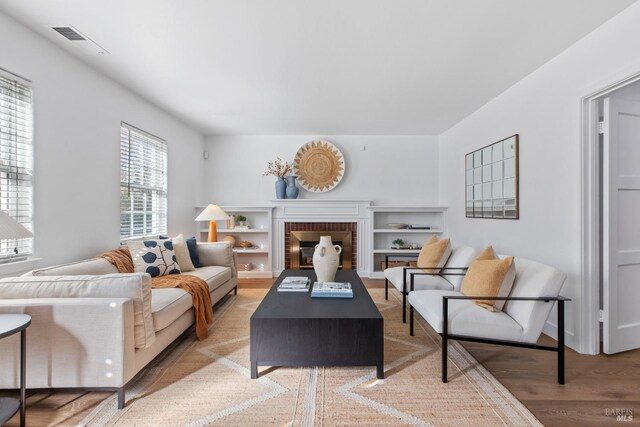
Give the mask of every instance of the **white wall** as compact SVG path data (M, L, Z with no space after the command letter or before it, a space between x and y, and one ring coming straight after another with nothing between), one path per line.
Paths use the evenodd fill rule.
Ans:
M262 177L268 161L280 156L283 160L292 161L298 149L305 143L314 139L325 139L336 145L345 156L346 172L340 184L330 192L319 194L311 193L301 189L299 198L347 199L373 200L376 204L431 205L438 202L438 149L437 136L366 136L274 135L263 136L211 136L206 139L206 148L210 153L210 157L205 163L205 202L230 205L237 204L264 204L275 198L274 177ZM363 152L361 146L367 147Z
M167 140L169 155L169 233L182 231L191 232L194 228L194 206L201 203L203 164L202 157L203 137L167 114L87 66L72 56L0 12L0 65L0 66L33 81L35 126L34 132L35 160L35 234L36 256L44 258L40 265L48 265L90 257L102 251L116 247L119 242L119 140L120 122L125 121Z
M442 204L449 206L449 225L453 239L481 248L492 243L497 251L534 259L557 267L569 276L562 294L575 299L568 306L568 343L576 349L580 341L580 297L581 275L581 98L624 78L640 71L640 4L636 3L440 136L440 192ZM516 133L520 134L520 221L466 219L464 211L464 157L466 153Z

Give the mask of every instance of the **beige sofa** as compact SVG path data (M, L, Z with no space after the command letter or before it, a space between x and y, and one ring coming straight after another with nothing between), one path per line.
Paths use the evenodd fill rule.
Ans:
M124 407L126 385L151 361L179 336L194 324L195 318L191 295L179 288L152 289L150 275L140 273L120 274L114 266L104 259L93 259L31 271L22 276L0 280L0 313L25 313L32 316L32 324L27 330L27 388L80 388L118 391L118 408ZM231 291L237 292L237 274L234 254L227 243L198 243L198 251L203 267L187 273L202 278L209 286L213 305ZM19 340L17 336L0 340L0 389L19 388Z

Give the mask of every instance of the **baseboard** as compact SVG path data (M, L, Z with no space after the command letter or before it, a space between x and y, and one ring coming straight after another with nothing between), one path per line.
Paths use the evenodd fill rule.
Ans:
M579 348L579 344L576 338L574 333L565 329L565 342L566 346L579 353L580 353ZM547 321L544 326L542 333L556 340L557 338L557 325L549 321Z

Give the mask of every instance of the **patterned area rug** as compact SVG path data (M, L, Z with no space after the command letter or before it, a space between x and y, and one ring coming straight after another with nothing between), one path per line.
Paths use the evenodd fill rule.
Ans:
M440 337L420 319L417 323L415 337L408 336L408 325L402 324L399 294L391 292L389 301L384 301L384 289L369 290L385 320L385 380L376 380L375 368L261 368L258 381L249 378L249 318L267 291L260 289L241 289L238 296L230 297L214 314L215 320L207 340L200 343L190 336L180 342L160 361L149 367L139 381L127 390L127 407L118 412L114 395L106 399L87 415L81 424L93 426L134 425L175 426L235 425L320 426L351 425L381 426L386 425L448 426L509 425L518 426L541 425L538 420L461 346L454 341L450 346L449 384L442 384L440 377Z

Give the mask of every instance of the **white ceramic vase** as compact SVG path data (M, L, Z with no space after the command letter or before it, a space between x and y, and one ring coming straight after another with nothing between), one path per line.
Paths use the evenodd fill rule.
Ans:
M318 282L330 282L335 280L335 275L339 265L339 260L342 249L339 245L332 245L331 236L321 236L319 244L315 246L315 249L313 257L313 264Z

